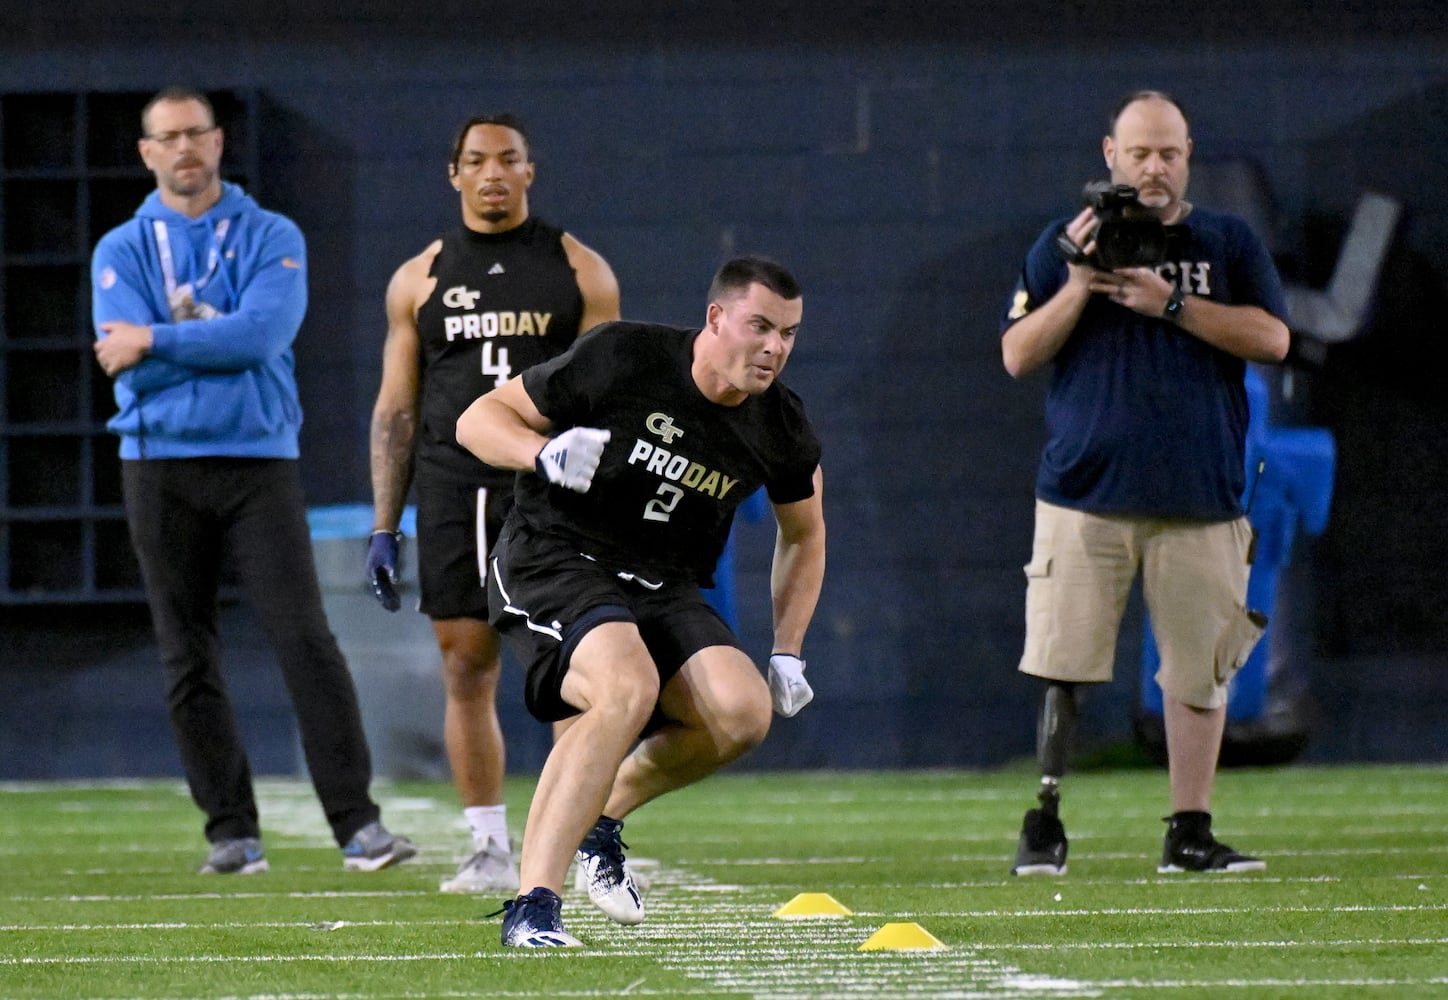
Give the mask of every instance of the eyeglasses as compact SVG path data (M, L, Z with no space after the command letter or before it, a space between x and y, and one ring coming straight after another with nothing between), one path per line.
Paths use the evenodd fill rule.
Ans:
M192 142L198 142L205 136L215 130L218 126L199 126L181 130L175 130L144 135L143 138L169 148L176 146L183 136Z

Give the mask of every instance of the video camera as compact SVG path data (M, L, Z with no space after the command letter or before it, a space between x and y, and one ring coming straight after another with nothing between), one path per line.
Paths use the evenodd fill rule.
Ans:
M1063 231L1057 238L1058 249L1069 263L1084 263L1103 270L1132 267L1156 267L1178 250L1185 236L1182 227L1164 225L1139 199L1137 189L1129 185L1100 181L1086 183L1082 194L1083 204L1093 209L1100 223L1093 237L1096 247L1093 253L1085 254Z

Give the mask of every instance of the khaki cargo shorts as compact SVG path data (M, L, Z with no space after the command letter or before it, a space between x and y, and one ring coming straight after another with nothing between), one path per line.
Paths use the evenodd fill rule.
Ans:
M1027 567L1026 645L1019 669L1026 674L1067 682L1109 682L1112 677L1119 626L1135 575L1142 572L1144 597L1161 659L1156 681L1168 696L1193 707L1212 709L1227 704L1227 685L1265 630L1266 616L1245 609L1251 529L1246 517L1220 523L1096 515L1037 501L1032 557Z

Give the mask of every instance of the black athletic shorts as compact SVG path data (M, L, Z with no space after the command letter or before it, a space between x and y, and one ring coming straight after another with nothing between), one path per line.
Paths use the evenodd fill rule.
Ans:
M525 701L530 714L547 723L577 714L579 710L562 700L561 687L572 652L586 632L608 621L634 622L658 672L660 686L666 684L692 655L708 646L740 646L733 632L693 584L657 584L626 572L618 572L582 554L567 541L533 533L515 517L510 519L494 550L489 569L488 591L493 613L491 620L526 669Z
M487 620L489 616L485 581L487 561L513 503L512 485L500 488L418 475L415 481L417 505L417 550L420 597L419 609L434 620L463 617Z

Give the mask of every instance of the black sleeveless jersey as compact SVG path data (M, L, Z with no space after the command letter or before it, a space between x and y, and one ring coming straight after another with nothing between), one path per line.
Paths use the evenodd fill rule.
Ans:
M442 236L442 246L429 271L436 280L435 289L417 313L421 360L421 420L415 452L419 474L442 473L493 487L511 486L513 473L488 467L456 443L456 420L480 396L532 366L563 353L578 336L584 306L576 275L562 245L563 230L531 217L520 226L499 234L482 234L460 226Z
M632 322L604 323L560 357L528 371L522 378L530 398L559 431L578 425L612 432L589 490L582 494L552 485L532 472L518 475L514 514L536 531L565 540L612 569L631 572L655 582L695 582L708 587L732 523L735 508L762 485L774 503L792 503L811 497L821 446L798 397L779 382L735 407L708 401L691 376L694 341L700 331Z

